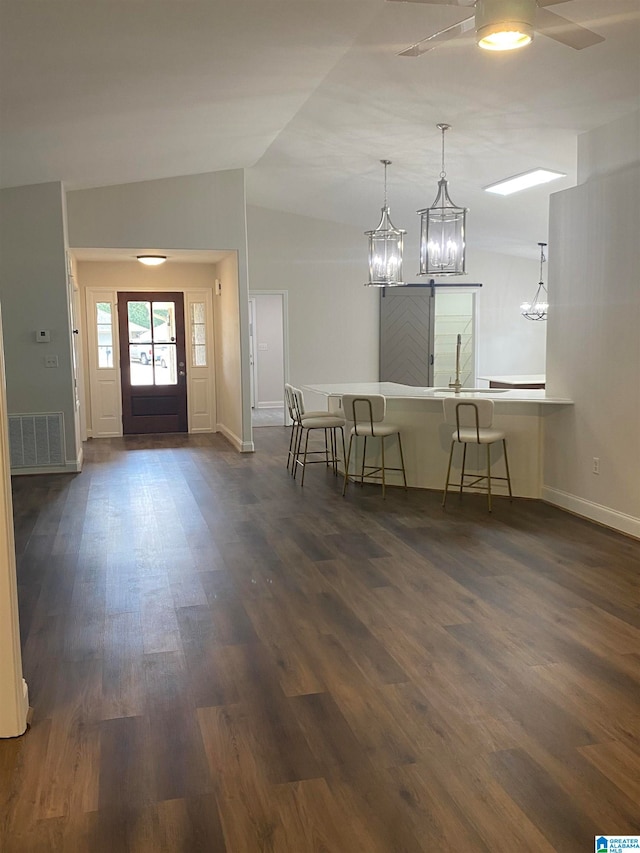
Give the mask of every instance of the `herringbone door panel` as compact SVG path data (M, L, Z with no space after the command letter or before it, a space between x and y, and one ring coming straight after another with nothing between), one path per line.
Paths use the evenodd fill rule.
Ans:
M431 362L432 346L433 314L432 308L434 302L431 289L416 289L387 290L381 298L380 321L380 381L394 382L415 386L431 386L432 372Z

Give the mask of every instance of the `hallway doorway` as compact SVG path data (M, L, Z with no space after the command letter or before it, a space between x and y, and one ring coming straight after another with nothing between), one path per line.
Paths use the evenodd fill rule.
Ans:
M253 427L274 426L282 426L287 422L284 404L284 387L288 374L287 318L287 291L255 291L250 293L250 345L251 367L251 406Z

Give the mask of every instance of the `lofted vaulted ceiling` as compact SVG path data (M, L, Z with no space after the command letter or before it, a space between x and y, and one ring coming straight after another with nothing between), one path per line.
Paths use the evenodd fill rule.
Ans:
M577 135L640 107L640 0L569 0L562 4L562 15L599 33L606 41L578 51L539 35L528 48L500 55L476 49L472 32L415 59L396 55L407 46L468 16L468 8L377 0L0 0L0 181L4 187L59 179L70 189L246 167L249 203L325 218L367 229L376 225L382 200L382 158L390 158L389 193L394 223L416 233L416 210L433 202L440 165L439 121L453 125L447 137L447 169L453 201L470 207L469 240L475 247L536 257L538 241L546 238L548 193L575 183ZM567 179L505 199L483 193L482 186L537 165L568 173Z

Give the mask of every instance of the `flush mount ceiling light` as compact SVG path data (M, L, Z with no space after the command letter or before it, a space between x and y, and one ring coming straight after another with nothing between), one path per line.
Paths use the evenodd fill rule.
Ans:
M437 124L438 129L442 132L442 166L437 195L431 207L418 211L421 220L420 235L420 275L458 275L465 274L465 258L466 208L457 207L449 197L445 166L445 132L451 128L449 124Z
M403 242L405 230L395 228L390 219L390 210L387 199L387 167L391 164L391 160L380 160L384 167L384 202L380 221L375 230L364 232L369 240L369 279L365 286L386 287L401 286L405 284L402 280Z
M540 273L538 286L534 298L532 302L525 302L521 304L520 309L522 314L526 319L538 321L547 319L548 303L548 297L547 290L544 284L542 273L543 264L546 260L544 250L547 245L546 243L538 243L540 250Z
M541 168L537 168L505 179L494 183L484 187L485 191L505 196L564 177L566 177L566 173Z
M148 266L157 266L162 264L166 262L167 257L162 255L156 255L146 254L137 256L137 260L142 263Z

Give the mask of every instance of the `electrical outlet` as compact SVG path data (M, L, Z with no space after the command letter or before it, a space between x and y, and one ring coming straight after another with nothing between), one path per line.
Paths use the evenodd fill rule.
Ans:
M58 368L58 359L57 355L46 355L45 358L45 367L50 368Z
M592 469L594 474L599 474L600 472L600 461L599 457L593 457L593 469Z

